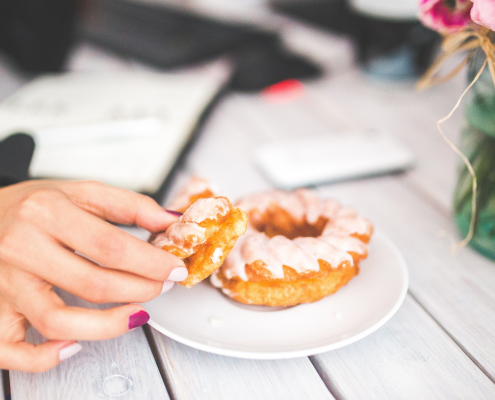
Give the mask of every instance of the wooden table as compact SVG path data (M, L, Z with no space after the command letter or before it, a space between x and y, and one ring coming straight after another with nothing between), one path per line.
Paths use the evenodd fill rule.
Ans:
M448 113L464 87L464 77L419 94L410 84L396 85L373 82L352 64L350 45L346 40L282 19L278 26L291 47L314 57L330 72L318 81L307 83L304 96L287 103L270 103L258 95L230 94L224 98L211 116L172 186L171 194L192 172L211 179L233 200L251 192L268 189L270 185L254 167L251 158L253 148L259 144L279 139L322 134L334 130L377 128L393 133L414 151L418 160L415 168L407 173L316 187L320 195L336 197L346 204L354 205L397 244L407 262L410 275L410 288L404 303L395 316L382 328L358 342L341 349L309 357L276 361L243 360L215 355L193 349L168 338L148 327L137 329L116 339L99 342L82 342L83 351L43 375L10 371L11 399L109 399L129 389L122 399L366 399L495 399L495 264L467 247L452 256L449 235L459 241L451 216L451 201L458 159L436 131L435 122ZM0 66L2 97L24 80L4 63ZM449 136L456 140L462 119L460 111L444 127ZM92 306L69 295L64 295L66 303ZM129 232L145 239L147 233L130 228ZM42 339L31 330L28 336L33 343Z

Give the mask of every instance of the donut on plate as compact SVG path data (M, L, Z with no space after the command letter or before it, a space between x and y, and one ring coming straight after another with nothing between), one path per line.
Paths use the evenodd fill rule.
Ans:
M216 195L217 189L206 179L196 176L192 176L180 190L170 203L168 204L167 209L183 213L198 199L214 197Z
M342 206L334 200L318 198L313 191L301 189L293 192L271 191L251 196L235 204L248 213L249 225L245 235L240 238L220 269L213 274L210 279L212 285L222 290L224 294L242 303L273 306L288 306L316 301L337 291L359 272L359 261L367 257L368 244L374 228L369 221L357 215L354 209Z
M166 231L149 239L153 245L169 252L184 260L189 273L187 278L183 281L178 283L189 288L211 275L214 271L220 267L231 250L239 236L246 232L247 222L247 214L242 210L232 206L230 201L224 197L210 197L206 198L199 198L190 206L185 211L178 221L170 226Z

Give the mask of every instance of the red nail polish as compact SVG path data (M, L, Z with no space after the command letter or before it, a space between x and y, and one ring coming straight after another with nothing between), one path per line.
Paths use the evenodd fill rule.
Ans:
M146 311L142 310L138 312L133 314L129 317L128 328L130 330L141 326L148 322L150 318L149 314Z
M168 212L168 213L173 215L179 217L183 215L183 213L177 211L169 210L166 209L165 211Z

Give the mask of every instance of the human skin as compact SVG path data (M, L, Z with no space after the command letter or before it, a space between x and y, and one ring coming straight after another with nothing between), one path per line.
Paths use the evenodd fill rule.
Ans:
M174 284L166 279L174 271L169 280L182 280L188 275L183 262L178 258L130 235L107 221L130 225L134 224L152 232L161 232L177 220L177 216L169 213L148 197L128 191L111 187L95 182L30 181L0 189L0 368L36 372L48 370L81 349L76 340L99 340L113 338L145 323L149 317L141 305L127 304L103 310L68 307L52 288L56 286L92 303L129 303L149 301ZM31 324L49 341L36 346L24 341L26 330Z

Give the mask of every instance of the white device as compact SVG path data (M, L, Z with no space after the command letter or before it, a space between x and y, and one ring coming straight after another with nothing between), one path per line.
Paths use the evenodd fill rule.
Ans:
M265 174L276 186L287 189L321 183L368 176L407 169L413 165L414 159L412 152L393 137L385 133L372 131L370 132L355 132L276 142L264 145L255 150L255 162Z

